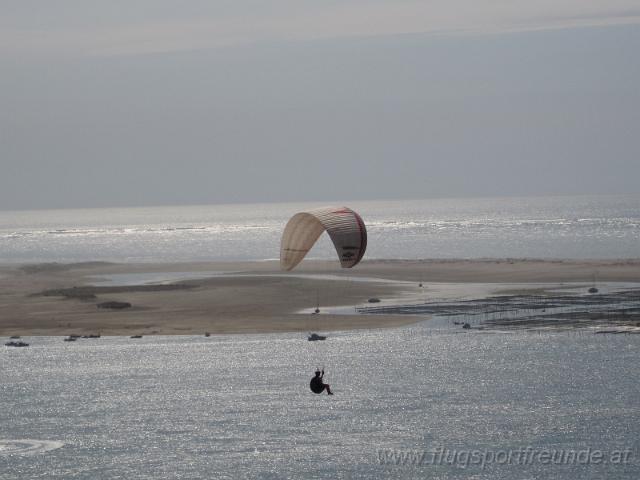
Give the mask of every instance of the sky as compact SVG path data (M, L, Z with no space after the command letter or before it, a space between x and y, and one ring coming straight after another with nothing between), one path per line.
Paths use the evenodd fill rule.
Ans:
M321 201L406 198L640 193L640 4L635 0L433 0L273 1L63 0L54 2L0 0L0 210L289 201Z

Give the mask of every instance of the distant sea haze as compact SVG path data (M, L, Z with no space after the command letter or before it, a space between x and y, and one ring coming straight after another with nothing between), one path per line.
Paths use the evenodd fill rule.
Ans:
M366 223L369 239L365 259L541 258L546 259L613 259L640 258L640 195L588 196L442 199L262 204L24 211L0 211L0 263L69 262L88 261L149 262L265 260L278 258L280 237L288 218L298 211L330 204L347 205L360 213ZM325 233L310 253L309 258L335 258L331 244Z

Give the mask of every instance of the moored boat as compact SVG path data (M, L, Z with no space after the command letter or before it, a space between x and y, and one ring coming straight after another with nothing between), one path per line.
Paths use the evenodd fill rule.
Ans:
M308 337L308 341L319 341L326 340L327 337L315 333L311 333Z

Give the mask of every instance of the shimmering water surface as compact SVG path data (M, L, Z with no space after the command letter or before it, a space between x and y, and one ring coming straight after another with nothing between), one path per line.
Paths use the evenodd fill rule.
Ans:
M0 479L61 478L452 478L515 479L548 478L635 478L639 477L640 397L636 368L640 362L639 335L513 334L460 333L458 329L430 326L428 322L400 329L331 333L326 342L309 342L300 334L187 337L104 338L65 343L58 337L27 338L32 347L0 350L0 444L12 448L39 448L9 443L13 438L60 447L26 455L0 453ZM496 451L526 448L540 449L599 450L606 455L615 450L632 450L626 464L514 465L463 466L457 465L380 465L380 449L433 450L437 448ZM335 396L315 395L307 388L314 367L324 365Z
M640 478L640 393L638 374L640 335L608 335L516 332L508 333L465 332L444 322L430 321L399 329L331 332L325 342L308 342L305 335L292 334L82 339L66 343L59 337L24 337L30 348L0 347L0 479L193 478L400 478L562 479ZM640 196L346 202L362 213L369 231L367 258L537 257L542 258L638 258L640 250ZM95 260L136 261L259 260L277 257L282 228L291 214L320 204L284 204L17 212L0 212L0 263L62 262ZM432 452L437 449L492 452L527 449L597 450L607 459L616 450L631 452L624 463L546 465L541 462L464 467L457 463L402 465L380 464L381 452ZM336 395L312 395L307 385L316 366L324 366ZM162 273L150 276L96 278L96 282L143 283L176 280ZM310 255L323 258L334 256L325 237ZM445 298L459 286L429 285ZM182 279L203 273L172 272Z
M367 226L369 237L366 258L637 258L640 254L640 195L617 196L454 199L354 202L345 202L361 213ZM217 260L256 260L278 258L281 233L289 217L296 212L324 205L319 203L305 204L216 205L211 206L0 212L0 263L15 263L53 261L65 262L94 260L151 262ZM332 256L332 249L326 234L310 255L323 258Z

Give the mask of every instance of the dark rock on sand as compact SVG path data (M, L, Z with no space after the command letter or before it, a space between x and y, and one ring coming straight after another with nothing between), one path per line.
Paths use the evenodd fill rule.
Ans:
M131 303L127 302L110 301L104 302L97 304L98 309L99 308L108 309L123 309L130 308L132 307Z

